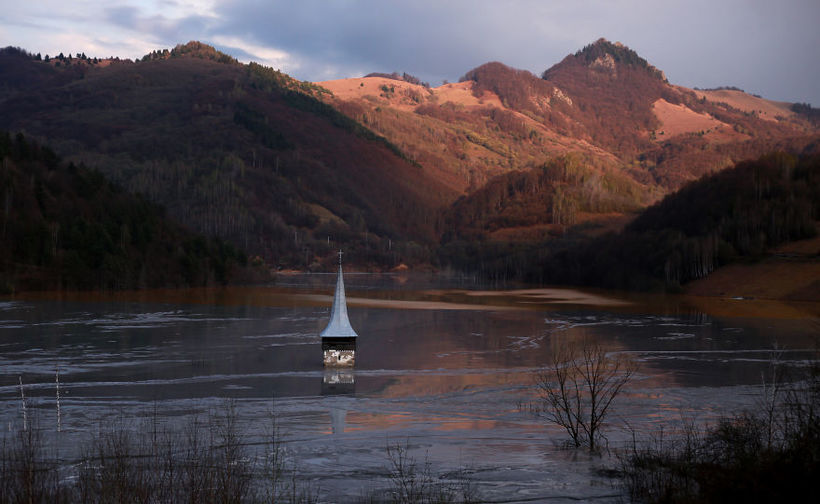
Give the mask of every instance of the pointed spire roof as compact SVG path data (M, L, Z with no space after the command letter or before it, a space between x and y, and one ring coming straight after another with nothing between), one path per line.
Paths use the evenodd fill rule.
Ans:
M339 265L337 282L331 312L331 316L327 326L321 333L320 337L357 337L357 334L350 324L347 311L346 301L341 261L342 253L340 249L339 254Z

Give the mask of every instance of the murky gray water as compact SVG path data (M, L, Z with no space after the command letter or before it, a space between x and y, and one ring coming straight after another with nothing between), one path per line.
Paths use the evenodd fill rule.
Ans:
M561 447L565 433L532 413L530 406L538 403L532 375L549 360L551 350L572 340L591 338L640 362L639 372L615 405L607 432L611 448L622 446L631 436L625 425L647 433L662 427L670 432L683 421L705 422L755 404L770 363L772 344L780 346L783 365L797 369L808 364L819 325L811 310L788 318L713 316L691 308L653 309L637 304L594 307L556 304L524 294L490 293L484 296L388 284L355 275L347 278L351 322L359 333L357 366L353 374L327 375L321 365L319 333L327 320L333 275L292 280L290 287L223 290L217 295L160 294L110 300L0 300L0 425L6 430L19 428L22 420L19 379L40 428L56 431L55 371L59 367L62 432L50 439L69 460L73 449L112 419L138 420L156 415L171 423L223 409L232 398L249 443L267 429L270 410L275 409L290 461L297 466L299 478L312 484L327 502L352 500L385 483L387 445L406 444L418 461L428 460L437 474L464 468L488 502L589 499L613 500L619 489L596 469L613 462L610 457L592 457Z

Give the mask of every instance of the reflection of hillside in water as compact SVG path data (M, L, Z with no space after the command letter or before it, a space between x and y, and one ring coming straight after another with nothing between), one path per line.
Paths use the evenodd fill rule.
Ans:
M773 342L786 349L785 359L795 361L809 359L818 325L809 318L754 319L723 316L746 306L744 302L719 301L719 316L707 316L685 303L671 307L671 316L652 314L654 305L634 304L616 311L591 308L556 309L552 304L532 306L532 299L572 297L555 289L522 291L390 290L381 280L353 274L357 302L350 307L351 321L361 329L355 393L389 396L436 395L487 387L524 387L532 384L532 372L548 363L553 349L572 340L591 339L619 352L627 352L641 363L642 384L697 386L745 384L759 384L761 368L766 368ZM40 355L25 354L17 364L11 356L19 342L5 348L9 373L18 368L53 368L57 348L62 369L88 394L105 396L126 385L130 394L147 399L208 396L216 388L244 397L309 396L322 394L323 380L318 333L327 321L330 296L282 286L113 293L113 299L102 303L95 293L64 293L62 302L37 302L25 313L28 321L37 323L37 332L8 328L26 335L11 340L30 343L45 349ZM387 305L367 306L364 296L372 294ZM424 302L424 308L406 309L405 301ZM313 275L319 281L332 285L333 275ZM151 303L138 301L152 292L157 296ZM771 314L757 302L756 313ZM513 309L521 300L528 309ZM225 305L199 305L217 300ZM476 298L480 303L460 309Z
M809 361L817 326L811 319L738 317L720 312L708 315L685 304L666 306L650 303L611 307L553 305L541 298L545 290L522 296L508 291L483 294L451 290L395 290L359 285L349 311L352 322L360 330L359 355L352 375L325 376L318 334L327 322L334 275L326 275L328 289L265 287L173 291L145 301L146 293L112 293L113 300L85 293L72 300L0 302L0 406L2 425L20 425L20 375L26 386L26 396L48 421L54 419L54 364L60 365L63 432L77 440L106 417L138 418L157 410L172 424L225 407L224 398L236 399L240 417L255 442L274 408L301 475L355 501L359 490L384 470L386 444L408 442L417 461L429 457L437 473L447 473L475 460L475 476L493 502L518 497L531 502L535 496L581 501L609 485L584 461L570 460L558 444L566 434L533 413L529 406L539 404L532 377L557 349L574 341L591 340L639 361L640 370L613 408L608 436L612 447L629 444L632 434L615 426L627 423L639 431L672 433L688 418L704 421L747 407L759 398L761 378L769 368L769 351L775 339L782 348L784 365L796 367ZM549 290L553 300L566 294Z
M362 345L362 360L366 369L381 370L392 379L380 393L389 396L441 394L483 387L524 386L531 385L533 372L549 363L553 351L558 347L584 340L598 343L613 352L626 354L640 363L641 386L650 387L748 385L761 383L761 368L768 367L773 343L788 349L782 358L787 361L800 361L810 358L812 346L811 320L779 321L775 332L759 320L713 318L700 313L672 316L644 314L618 314L603 312L572 312L554 313L511 311L497 311L468 314L443 310L426 312L391 311L388 319L380 320L381 310L359 308L363 318L360 324L369 327L366 343Z
M398 309L352 306L349 317L361 330L355 392L393 397L446 394L487 387L526 387L532 384L532 372L549 362L552 349L571 341L585 338L600 342L613 351L627 352L641 363L642 385L673 386L759 384L761 370L767 367L773 342L786 349L785 360L796 361L808 360L818 326L807 318L761 320L707 316L687 308L671 316L642 313L635 306L628 311L574 310L514 310L476 305L469 310L453 309L454 302L431 302L428 309ZM91 293L76 294L81 301L35 302L4 331L11 341L4 349L6 371L15 375L41 368L43 376L52 373L57 354L66 377L91 397L120 393L121 386L142 399L206 397L221 389L238 397L313 396L322 394L323 380L318 333L326 321L330 305L306 306L296 297L298 306L264 306L268 302L294 302L294 298L267 288L230 288L219 294L244 303L252 293L266 292L270 295L257 305L201 306L195 302L205 291L215 296L215 290L174 291L174 299L187 299L190 304L138 303L125 298L106 303L88 302ZM394 294L398 301L429 296L429 291L401 291ZM450 300L460 304L471 298L488 296L449 292ZM25 353L27 343L43 349L39 354ZM499 299L513 296L496 293L491 305L499 305ZM35 332L27 328L27 323L37 324ZM25 352L14 358L17 347Z

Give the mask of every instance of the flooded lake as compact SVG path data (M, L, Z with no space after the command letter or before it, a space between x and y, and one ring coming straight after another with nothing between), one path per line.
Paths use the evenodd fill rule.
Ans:
M436 475L464 470L487 502L617 501L618 487L599 470L614 461L611 456L593 457L564 447L565 433L533 412L539 403L533 379L555 348L584 338L600 342L615 354L629 356L639 363L638 373L612 408L606 433L610 449L622 446L633 437L627 426L647 435L660 429L670 432L687 420L703 423L756 404L770 367L773 345L779 348L782 365L800 370L814 358L820 308L817 304L782 304L751 300L692 299L657 296L640 297L557 289L477 291L431 278L348 274L346 280L350 321L359 334L355 371L334 373L323 370L319 333L327 322L336 275L287 276L271 287L258 287L103 294L42 294L0 300L0 424L6 431L20 428L23 421L20 381L29 405L27 413L45 430L57 431L55 371L60 369L60 431L48 437L69 464L79 445L109 422L158 416L173 424L223 408L232 399L247 443L262 437L273 409L288 452L300 478L316 488L323 502L353 501L386 482L387 446L403 444L420 463L427 459Z

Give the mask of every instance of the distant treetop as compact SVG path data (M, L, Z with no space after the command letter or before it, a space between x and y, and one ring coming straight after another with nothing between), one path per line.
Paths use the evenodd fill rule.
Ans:
M83 65L96 65L100 61L97 57L92 58L87 56L84 52L79 52L74 55L70 52L66 54L60 52L58 56L51 57L47 54L44 56L39 53L32 53L20 47L8 46L0 49L0 55L5 56L10 56L28 58L37 61L43 61L47 63L51 63L55 66L69 66L78 64Z
M633 50L619 42L612 43L604 38L600 38L595 42L586 46L574 54L575 58L582 58L586 64L591 64L600 58L604 58L608 55L612 57L616 63L644 68L660 79L665 80L662 72L650 64Z
M234 57L217 50L212 46L203 43L198 41L191 41L185 44L179 44L171 50L156 50L143 56L142 61L166 59L186 56L215 61L228 64L238 64L238 62Z
M162 50L155 50L145 55L141 59L141 61L162 60L170 58L170 52L167 48Z
M6 46L8 47L0 48L0 55L9 55L27 57L35 59L35 55L31 53L20 47L10 46Z
M693 90L706 91L716 91L727 90L743 92L745 93L745 90L735 86L718 86L716 87L706 88L694 87Z

